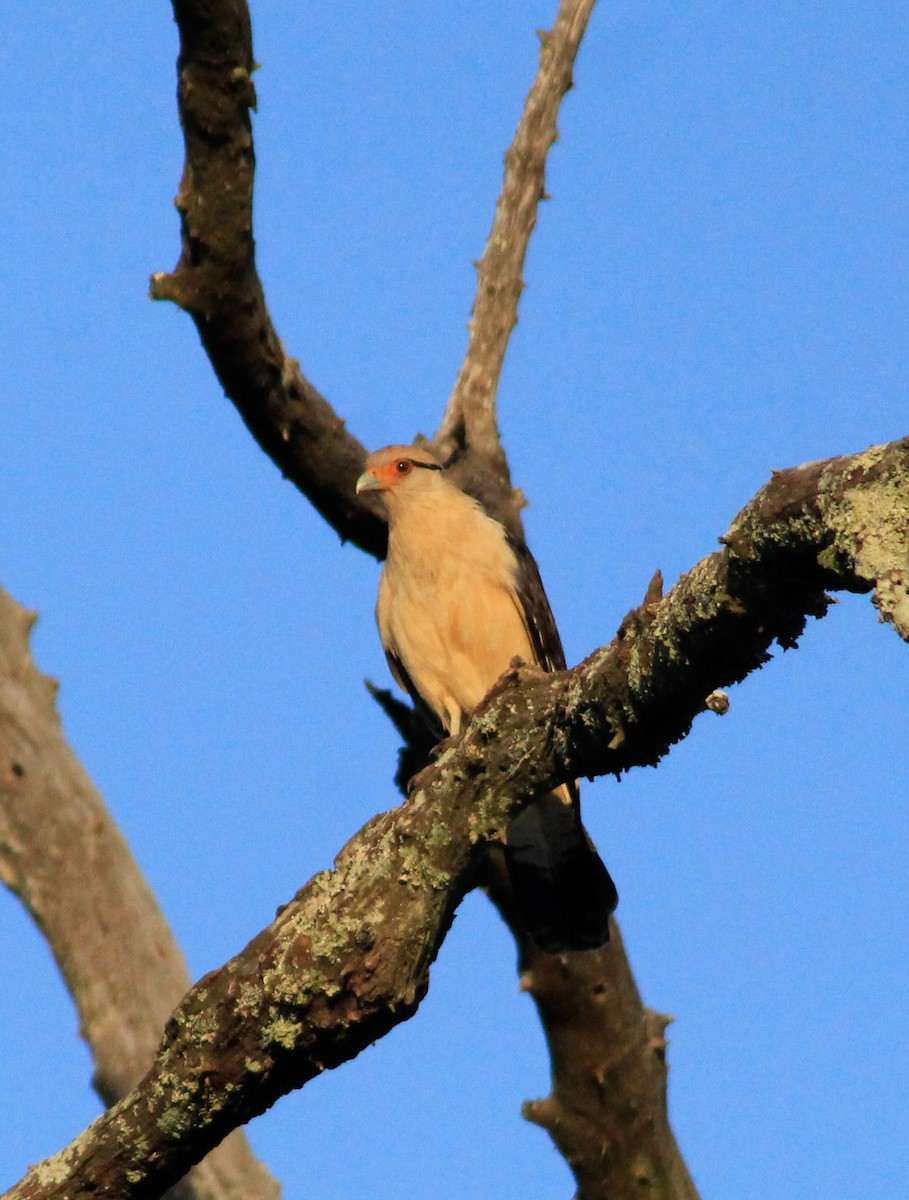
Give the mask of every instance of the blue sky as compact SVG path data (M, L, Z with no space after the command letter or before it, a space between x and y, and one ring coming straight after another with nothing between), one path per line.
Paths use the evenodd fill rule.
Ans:
M361 683L387 678L372 615L379 566L337 540L256 448L215 382L188 317L146 297L149 273L174 266L180 245L173 203L183 155L174 106L176 37L169 6L6 1L0 19L7 58L0 144L4 292L0 498L3 585L42 614L33 645L41 668L60 678L64 726L147 872L197 976L226 960L377 810L392 806L396 739ZM572 662L609 639L658 566L670 583L702 556L774 469L906 435L908 12L897 2L601 4L580 56L527 269L528 284L500 391L501 421L516 480L532 500L526 522ZM704 1197L895 1197L904 1194L907 1116L905 798L907 650L863 598L846 597L801 643L733 691L727 717L704 716L660 768L586 786L585 815L623 893L619 915L646 1002L672 1015L670 1105L676 1132ZM552 24L554 3L374 3L343 6L259 4L253 12L258 72L256 235L260 268L280 336L363 442L372 447L435 429L463 352L473 287L509 141L536 66L535 28ZM529 1001L518 993L511 945L481 896L464 904L417 1017L353 1063L284 1101L249 1131L291 1200L312 1192L558 1198L572 1194L569 1174L543 1134L520 1120L520 1101L547 1093L547 1063ZM11 896L0 895L1 1185L75 1135L98 1111L75 1015L42 941Z

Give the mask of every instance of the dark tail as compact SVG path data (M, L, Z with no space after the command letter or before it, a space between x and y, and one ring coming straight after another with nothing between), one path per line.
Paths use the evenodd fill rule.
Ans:
M531 804L509 824L505 849L508 872L518 911L527 932L541 950L551 953L598 949L609 941L608 917L618 905L618 895L614 882L580 821L579 806L574 795L569 802L568 789L561 789Z

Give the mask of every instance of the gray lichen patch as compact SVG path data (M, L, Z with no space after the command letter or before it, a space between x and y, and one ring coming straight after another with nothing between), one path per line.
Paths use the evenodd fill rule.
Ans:
M881 620L892 623L899 634L904 640L909 641L909 574L904 570L894 569L885 573L879 578L874 595L874 602L879 611Z
M264 1045L271 1046L278 1046L286 1050L291 1051L297 1047L302 1030L302 1023L282 1015L276 1017L262 1028L262 1040Z
M854 574L876 587L874 601L884 621L892 622L902 638L909 640L909 465L896 458L890 447L874 447L856 457L850 476L852 486L840 487L838 493L830 483L821 488L821 508L826 525L833 535L836 552L850 557Z

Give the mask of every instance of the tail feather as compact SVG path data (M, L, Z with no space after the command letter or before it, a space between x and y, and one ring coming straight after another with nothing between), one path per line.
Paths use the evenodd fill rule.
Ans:
M609 941L608 919L619 901L615 884L581 823L577 803L567 803L560 793L551 793L530 805L509 824L505 848L506 863L518 911L528 933L542 951L558 953L599 948Z

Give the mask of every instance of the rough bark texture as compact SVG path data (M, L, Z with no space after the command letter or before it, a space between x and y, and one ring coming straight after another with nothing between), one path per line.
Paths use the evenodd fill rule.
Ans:
M548 675L517 668L504 677L465 730L417 780L407 805L373 819L341 851L333 871L318 874L244 952L195 986L169 1023L153 1068L137 1088L63 1152L31 1171L8 1197L153 1197L235 1125L264 1110L282 1094L349 1058L414 1011L428 984L428 971L460 899L472 881L480 847L494 839L523 803L575 774L611 773L655 761L686 733L710 694L762 665L774 640L791 646L809 615L823 615L827 589L873 592L883 618L909 641L906 598L909 579L909 439L859 454L778 473L731 525L724 548L700 563L663 598L654 596L627 617L616 639L574 670ZM692 1196L690 1181L676 1157L662 1106L661 1030L643 1025L630 977L611 990L594 958L581 970L571 958L525 965L526 979L548 1021L549 1041L566 1062L550 1098L529 1107L528 1115L548 1127L576 1169L583 1196ZM561 971L569 972L577 1022L565 1019ZM623 1058L630 1047L641 1056L630 1073ZM625 1004L631 1009L624 1034L620 1012Z
M546 1129L571 1167L578 1182L578 1195L586 1200L612 1200L624 1196L697 1200L697 1193L669 1125L666 1098L665 1029L669 1019L644 1010L616 927L609 945L595 954L578 956L569 969L564 961L526 948L522 984L536 1002L554 1063L563 1064L554 1074L550 1096L524 1105L525 1116Z
M152 276L152 298L173 300L192 317L218 379L261 447L342 535L375 556L385 556L386 527L375 503L355 497L355 484L367 452L345 429L343 421L300 371L299 363L288 356L272 324L255 264L252 211L255 160L250 115L255 106L254 67L249 11L245 0L174 0L173 8L179 30L178 101L186 151L184 172L176 202L182 226L182 255L173 273Z
M548 1098L524 1103L523 1116L547 1130L576 1177L578 1200L615 1200L624 1196L664 1200L698 1200L698 1195L669 1123L667 1099L666 1028L672 1019L644 1007L631 971L617 923L611 922L611 943L594 953L557 957L541 953L525 935L514 904L503 854L494 850L484 859L483 884L519 944L522 989L534 999L547 1040L552 1064L552 1088Z
M132 1088L151 1064L164 1022L191 983L182 955L152 893L113 820L64 737L56 707L57 682L37 671L28 649L28 637L36 617L0 589L0 879L22 900L48 941L79 1012L81 1031L92 1052L95 1065L94 1085L106 1104L114 1103ZM195 1171L180 1194L213 1200L275 1200L278 1186L253 1156L244 1135L237 1133Z

